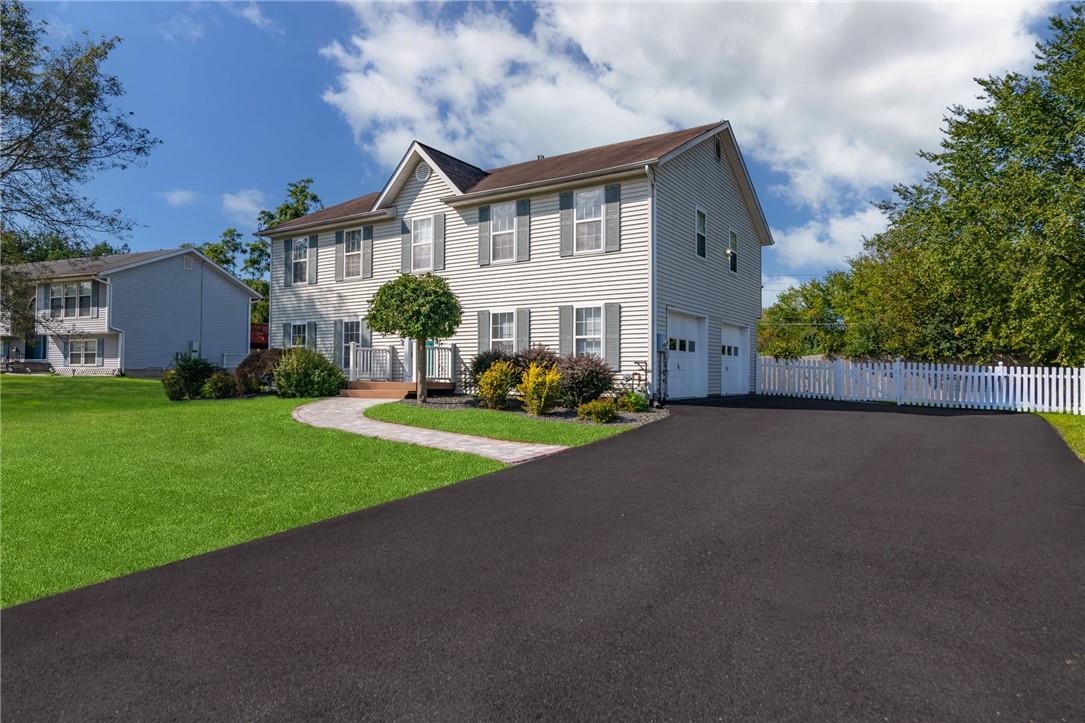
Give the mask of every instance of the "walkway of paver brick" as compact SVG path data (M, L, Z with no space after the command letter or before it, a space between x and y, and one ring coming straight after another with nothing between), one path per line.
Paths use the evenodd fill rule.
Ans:
M292 414L297 421L316 427L332 428L366 436L454 451L471 453L511 464L519 463L556 453L567 448L562 446L505 441L469 435L427 429L378 421L365 417L364 412L367 408L390 401L386 399L368 399L335 397L299 406Z

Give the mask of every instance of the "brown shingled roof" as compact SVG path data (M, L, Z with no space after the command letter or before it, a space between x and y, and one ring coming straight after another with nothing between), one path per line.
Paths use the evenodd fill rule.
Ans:
M426 145L418 143L463 194L488 192L551 181L655 160L717 126L720 122L700 126L519 163L486 171ZM374 192L358 198L318 211L269 229L279 232L323 222L330 222L370 211L380 192Z
M7 266L27 275L31 278L61 278L81 276L89 276L106 273L114 269L157 257L174 253L176 249L159 250L103 255L95 257L82 257L59 260L36 262Z

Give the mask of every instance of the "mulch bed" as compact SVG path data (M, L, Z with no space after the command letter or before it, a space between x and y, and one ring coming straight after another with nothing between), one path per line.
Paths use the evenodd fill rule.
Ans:
M448 396L429 396L425 405L421 405L413 399L404 399L398 403L434 409L442 409L485 408L471 395L450 395ZM619 416L610 424L620 424L641 425L663 419L669 416L669 410L662 408L639 413L633 412L619 412ZM559 407L542 417L537 418L576 424L598 425L598 423L588 420L577 419L575 410ZM510 398L506 412L531 417L522 408L518 400Z

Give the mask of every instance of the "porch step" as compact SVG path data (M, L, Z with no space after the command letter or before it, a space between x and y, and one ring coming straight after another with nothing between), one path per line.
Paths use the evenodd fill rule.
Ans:
M363 380L348 382L348 387L340 391L340 396L360 398L375 398L402 399L414 396L415 386L414 382L369 381ZM440 382L432 381L427 384L427 391L434 395L451 394L454 390L454 384L450 382Z
M348 389L357 390L395 390L412 391L415 386L414 382L373 381L369 380L356 380L348 383Z
M380 389L348 389L341 389L339 395L343 397L381 399L406 399L411 392L405 391L390 390Z

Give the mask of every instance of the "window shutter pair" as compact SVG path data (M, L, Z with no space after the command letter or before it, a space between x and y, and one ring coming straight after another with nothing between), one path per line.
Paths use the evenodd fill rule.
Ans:
M284 287L288 287L292 286L292 268L293 240L287 238L284 242L284 274L283 283Z
M530 260L530 244L531 204L530 199L521 199L516 202L515 262L525 262ZM478 214L479 223L478 258L478 264L483 267L491 264L491 207L488 205L479 207Z
M605 252L620 252L621 244L620 212L621 206L621 184L605 185L602 219ZM559 194L560 234L560 255L564 257L574 255L574 220L575 216L573 191Z
M620 370L620 305L615 303L608 303L603 305L603 336L602 340L603 358L615 372ZM574 352L574 306L559 306L559 354L565 356Z
M318 283L318 235L312 235L308 237L307 273L308 272L307 284L314 285Z

